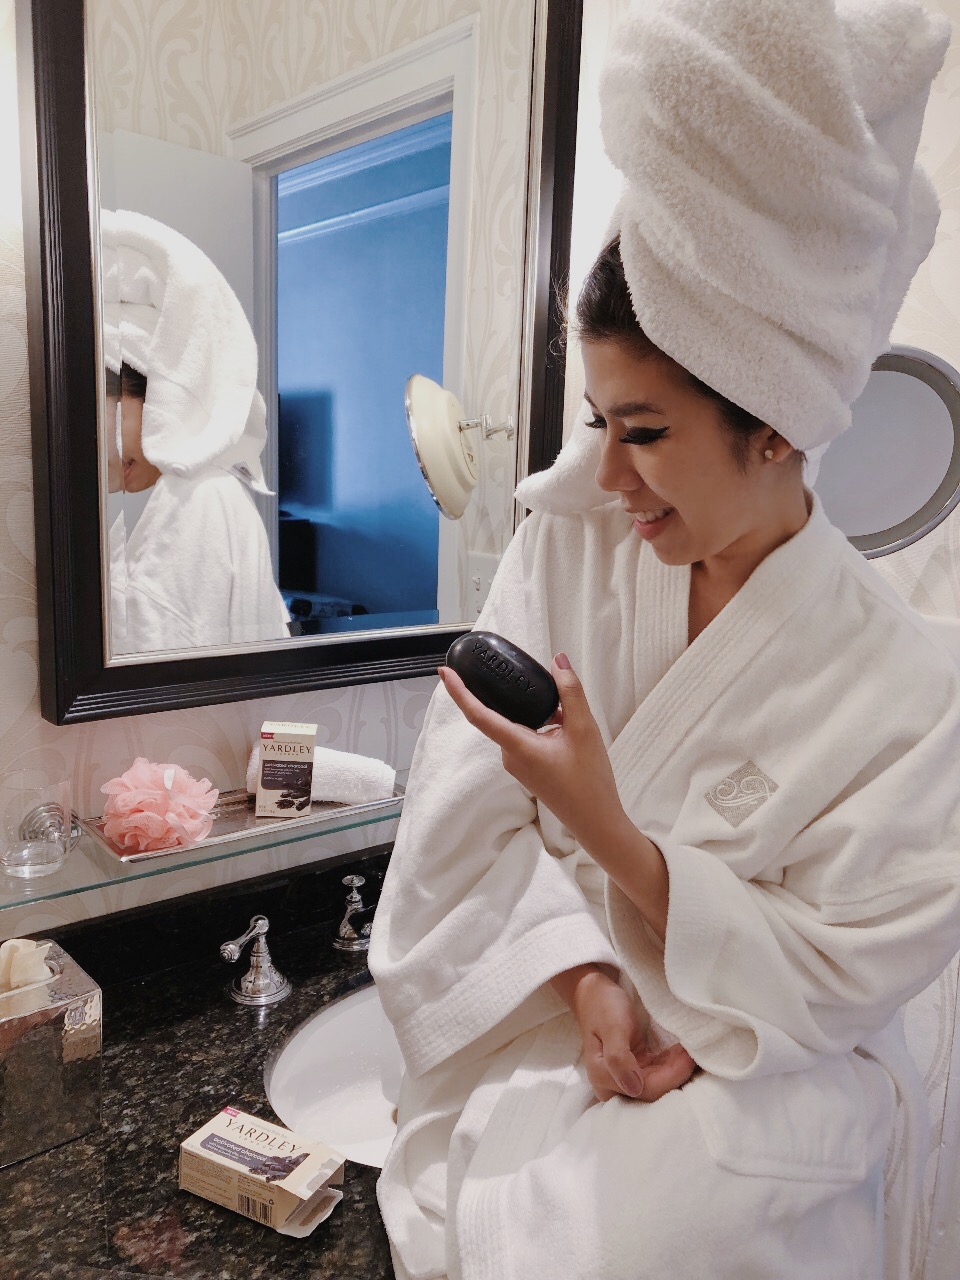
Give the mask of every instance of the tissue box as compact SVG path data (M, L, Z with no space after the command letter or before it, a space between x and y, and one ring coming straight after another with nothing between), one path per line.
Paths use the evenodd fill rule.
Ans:
M230 1105L180 1144L179 1187L270 1227L282 1234L303 1239L330 1215L343 1196L337 1188L343 1181L344 1157L321 1142L303 1138L282 1127L246 1114Z
M55 942L46 956L53 972L48 980L0 994L0 1168L48 1150L94 1130L100 1124L101 1088L102 1001L100 988Z

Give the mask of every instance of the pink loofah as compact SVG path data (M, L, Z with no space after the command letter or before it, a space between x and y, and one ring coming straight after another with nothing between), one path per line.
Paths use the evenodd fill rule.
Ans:
M140 756L125 773L103 785L100 791L109 797L104 808L104 835L117 846L142 852L189 846L206 837L212 828L210 812L216 803L219 793L206 778L198 781L177 764L154 764Z

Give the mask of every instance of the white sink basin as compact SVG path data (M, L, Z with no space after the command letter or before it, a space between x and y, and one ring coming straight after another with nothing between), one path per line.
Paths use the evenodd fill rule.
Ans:
M394 1117L402 1069L401 1053L374 986L368 986L328 1006L303 1023L264 1067L265 1089L272 1108L286 1126L302 1135L324 1141L352 1161L380 1168L396 1132Z

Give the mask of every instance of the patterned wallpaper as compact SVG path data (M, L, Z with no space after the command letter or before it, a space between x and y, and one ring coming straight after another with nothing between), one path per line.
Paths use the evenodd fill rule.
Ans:
M184 0L93 0L88 9L93 21L93 41L98 128L110 131L120 128L208 152L228 154L225 132L235 115L231 99L234 65L229 26L235 6L228 0L206 0L201 5Z

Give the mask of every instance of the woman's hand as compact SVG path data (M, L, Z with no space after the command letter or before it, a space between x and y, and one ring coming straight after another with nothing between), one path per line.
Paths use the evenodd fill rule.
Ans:
M602 842L605 829L624 824L625 818L603 737L588 705L584 691L565 654L555 657L551 671L560 691L560 708L547 727L538 732L514 723L485 706L466 687L452 668L438 668L443 684L468 721L501 748L504 768L545 805L586 849Z
M696 1063L678 1043L656 1053L648 1047L649 1020L642 1020L636 1004L607 972L597 966L586 965L560 975L552 983L568 1002L580 1028L588 1077L598 1100L606 1101L618 1094L650 1103L686 1083L696 1070Z
M438 668L444 687L470 723L500 747L504 768L562 822L577 842L617 884L638 909L659 938L666 937L670 877L661 850L632 823L622 806L603 736L589 708L584 691L565 654L555 657L552 669L560 694L560 706L550 725L538 732L505 719L474 696L451 668Z

